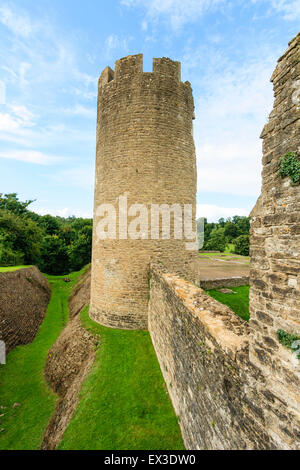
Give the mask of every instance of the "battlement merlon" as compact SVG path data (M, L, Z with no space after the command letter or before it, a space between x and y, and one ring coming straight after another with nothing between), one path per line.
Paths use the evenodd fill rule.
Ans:
M128 78L134 76L134 75L143 73L143 54L136 54L119 59L115 63L115 70L113 71L110 67L106 67L101 74L99 80L99 87L104 87L108 83L113 80L117 81L124 78ZM181 80L181 66L180 62L171 60L171 59L165 57L161 58L153 58L153 74L159 74L167 78L174 79L179 83Z
M143 71L143 54L135 54L137 55L133 55L125 57L120 59L115 62L115 79L117 80L126 76L130 76L138 73L142 73Z
M173 78L180 82L181 80L181 66L180 62L176 61L172 61L171 59L164 57L162 58L154 58L153 61L153 72Z
M114 79L114 72L108 65L102 72L99 78L98 84L100 88L101 87L102 87Z

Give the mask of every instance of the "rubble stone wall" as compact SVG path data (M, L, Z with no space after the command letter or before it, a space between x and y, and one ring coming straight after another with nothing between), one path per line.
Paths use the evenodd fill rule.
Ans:
M199 282L200 287L205 290L216 289L224 287L236 287L240 286L249 285L249 276L234 276L236 277L222 278L204 279Z
M11 272L6 272L0 273L0 339L4 341L6 345L6 352L8 352L16 346L32 342L44 318L51 294L50 286L46 278L40 272L37 267L33 267L21 269Z
M277 331L281 329L291 334L300 335L300 185L292 186L289 177L281 178L278 173L280 158L290 152L297 152L300 158L300 32L290 43L287 51L279 60L271 79L273 83L275 99L273 109L262 132L263 146L262 193L252 215L251 232L250 297L250 359L268 379L268 387L272 392L273 400L270 404L268 427L272 430L274 440L278 442L285 439L292 443L294 439L299 439L300 401L300 368L290 352L277 341ZM258 387L259 393L264 394L264 382Z

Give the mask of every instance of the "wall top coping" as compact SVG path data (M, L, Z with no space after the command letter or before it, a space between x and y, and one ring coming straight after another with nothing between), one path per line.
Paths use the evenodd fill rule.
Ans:
M162 282L166 284L180 300L186 309L190 312L193 317L198 319L202 325L217 342L222 349L228 354L235 357L237 352L248 348L248 343L249 325L239 317L228 307L220 303L208 295L200 288L190 282L184 280L176 274L168 272L163 266L156 264L151 264L150 271L154 276L158 276Z

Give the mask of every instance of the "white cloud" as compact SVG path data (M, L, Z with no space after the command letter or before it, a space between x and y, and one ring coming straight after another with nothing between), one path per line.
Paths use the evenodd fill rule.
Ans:
M6 100L6 87L5 83L1 80L0 81L0 105L1 105L5 104Z
M66 108L62 109L62 112L68 115L78 116L86 118L92 118L96 119L96 109L94 108L88 108L84 106L80 105L75 105L74 107L70 108Z
M295 0L291 1L287 0L272 1L272 2L273 7L279 11L280 12L284 13L284 19L293 21L300 20L300 4L299 0Z
M197 209L196 214L197 220L199 217L203 217L207 218L208 222L216 222L220 218L225 218L232 217L235 215L248 216L250 212L244 208L230 208L207 204L197 204Z
M39 151L31 150L8 150L6 151L0 151L0 158L3 158L11 160L15 160L42 165L49 165L57 163L62 159L56 156L50 155L45 154Z
M256 197L260 194L261 182L260 174L261 170L261 152L260 143L257 137L251 136L246 140L242 139L237 135L233 144L222 142L223 135L218 136L219 143L214 144L213 142L197 147L197 181L198 191L203 191L228 194L251 196Z
M29 72L31 68L31 64L26 62L21 62L20 66L19 67L19 83L21 88L25 88L29 83L30 82L29 77L27 80L28 72Z
M273 99L272 86L269 80L276 63L276 58L280 55L278 50L268 51L264 46L257 50L254 57L244 57L242 62L218 53L218 45L204 48L200 46L198 50L187 51L181 59L183 66L183 75L187 76L192 83L194 91L196 120L194 126L194 134L197 158L198 180L198 191L206 191L256 197L260 194L261 180L260 176L262 151L259 136L272 108Z
M14 12L10 9L8 5L2 5L0 8L0 22L12 31L15 35L24 37L28 37L33 31L33 27L31 23L30 18L23 11L21 15Z
M80 127L72 125L65 125L64 123L50 124L43 126L29 126L21 125L15 117L14 115L7 113L0 113L0 141L4 142L9 142L22 147L29 149L33 147L38 148L46 148L53 147L55 153L57 148L67 148L67 153L69 153L70 143L71 141L73 146L75 143L81 146L84 145L88 148L92 148L91 144L95 139L95 128L94 124L91 128L82 128L82 122Z
M78 128L72 124L67 125L61 122L53 124L43 125L39 124L39 116L33 112L26 106L14 103L3 106L3 112L0 112L0 141L13 143L13 144L24 147L31 150L33 147L38 149L52 146L55 141L56 146L65 147L67 141L80 144L93 142L95 138L95 134L94 125L91 129L85 128ZM78 116L96 120L96 108L90 108L77 104L73 108L54 109L55 116L65 114L65 116Z
M64 92L71 93L69 82L72 82L74 87L81 91L81 96L94 92L94 97L97 84L97 77L81 71L78 65L78 59L73 42L69 41L67 36L53 26L46 17L32 18L15 6L6 5L0 8L0 22L10 25L9 47L6 46L5 59L1 67L6 73L6 85L14 85L15 90L20 88L22 92L30 93L40 85L45 93L49 93L50 87L64 88L61 84L68 83Z
M121 4L122 4L128 7L133 7L140 6L146 9L146 13L150 18L155 20L161 17L170 21L171 25L175 30L181 28L186 23L196 21L201 16L209 10L213 10L223 4L226 4L226 0L150 0L121 0ZM227 8L232 5L227 3Z
M97 89L95 88L94 90L90 91L83 88L80 88L72 86L68 88L68 90L65 89L63 90L69 92L78 97L82 98L87 101L95 101L97 97Z
M266 1L271 4L271 8L272 8L277 12L281 14L283 14L283 18L288 21L295 21L300 20L300 4L299 0L262 0L265 1ZM261 1L261 0L252 0L252 3L256 3Z
M161 17L170 22L172 27L176 30L181 28L185 23L194 22L207 12L222 8L228 11L234 6L234 2L224 0L142 0L121 0L121 4L130 7L143 7L146 11L146 15L153 20L157 20ZM297 21L300 17L300 4L299 0L251 0L252 4L261 3L268 3L273 11L283 14L283 18L288 21ZM241 3L248 4L247 0L243 2L239 2L241 8Z
M20 105L12 104L14 105L6 105L6 112L0 114L0 130L1 132L5 131L12 132L20 131L22 128L31 127L34 125L34 117L33 112L29 111L27 107Z
M8 113L0 113L0 127L1 131L6 131L10 132L14 131L19 128L19 124L17 120L12 116Z
M36 119L36 118L32 112L27 107L23 105L11 104L12 105L8 105L8 109L13 113L15 117L21 125L23 125L27 127L29 127L33 126Z

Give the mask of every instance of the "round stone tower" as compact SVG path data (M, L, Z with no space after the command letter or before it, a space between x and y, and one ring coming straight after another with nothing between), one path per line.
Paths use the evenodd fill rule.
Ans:
M189 215L195 235L196 181L196 162L193 135L194 106L190 82L181 83L179 63L166 58L153 59L153 72L143 72L143 55L137 54L116 61L114 71L108 67L102 73L99 80L94 219L90 315L93 320L110 327L129 329L147 328L147 304L151 291L150 286L149 265L151 261L160 262L173 271L192 281L196 281L198 251L193 236L187 234L189 227ZM168 219L168 210L170 222L170 237L163 225ZM179 206L183 210L180 216ZM182 232L179 226L182 220ZM158 220L159 227L154 226Z

